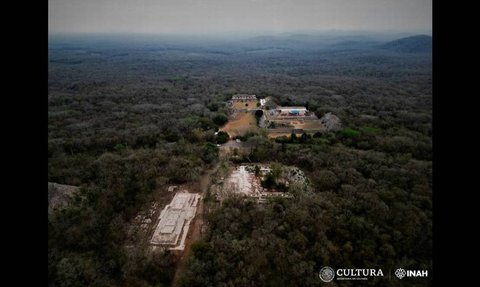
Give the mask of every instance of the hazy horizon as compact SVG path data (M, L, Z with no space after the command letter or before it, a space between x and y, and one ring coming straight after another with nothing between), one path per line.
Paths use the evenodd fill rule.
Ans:
M201 36L203 35L215 37L234 36L238 35L241 36L277 36L300 35L344 35L365 35L372 34L370 35L405 34L423 34L432 36L432 30L417 29L403 30L395 30L391 29L385 30L347 30L334 29L330 30L294 30L282 32L263 30L252 31L242 30L218 32L211 31L201 32L172 32L168 33L154 32L91 32L69 31L49 31L49 35L53 36L62 35L139 35L168 36Z
M76 34L132 34L165 35L230 35L255 36L265 34L300 33L408 33L432 34L432 0L405 0L401 1L389 0L338 0L334 1L318 0L249 0L242 1L224 0L206 0L202 1L188 0L94 0L75 1L71 0L49 0L49 35Z

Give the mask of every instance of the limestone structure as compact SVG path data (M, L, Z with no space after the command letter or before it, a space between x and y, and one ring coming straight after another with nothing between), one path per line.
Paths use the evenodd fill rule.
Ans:
M179 250L183 250L185 246L185 241L190 224L195 215L198 204L201 197L200 195L186 192L178 192L171 201L162 211L159 217L159 221L151 240L151 244L156 245L165 245L170 246L170 249Z

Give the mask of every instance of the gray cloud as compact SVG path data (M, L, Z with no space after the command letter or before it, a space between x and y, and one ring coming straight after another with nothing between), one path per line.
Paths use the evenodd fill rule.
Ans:
M49 0L49 32L54 33L73 32L102 33L106 32L149 33L216 33L236 31L275 31L280 32L300 30L418 30L431 30L432 10L432 0Z

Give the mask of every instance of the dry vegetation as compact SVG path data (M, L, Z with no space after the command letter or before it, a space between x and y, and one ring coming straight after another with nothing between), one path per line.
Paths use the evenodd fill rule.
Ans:
M270 97L282 106L304 105L319 117L330 111L340 118L345 128L337 132L272 140L262 135L248 134L244 126L257 128L252 114L240 114L226 126L230 134L247 133L241 142L244 147L231 161L265 163L277 161L285 166L297 166L310 179L312 192L301 193L292 188L293 199L276 199L261 206L245 200L228 199L218 206L210 196L205 197L204 207L206 228L201 240L192 244L182 272L175 277L175 286L318 286L318 271L321 266L353 266L375 268L431 269L432 260L431 111L431 53L406 53L384 48L370 38L333 47L331 38L311 37L302 42L302 38L259 38L228 43L196 43L189 38L181 42L171 38L130 40L119 36L74 36L49 40L48 181L80 187L81 200L75 200L61 212L52 212L48 219L48 286L171 286L179 258L168 251L154 252L141 241L129 242L128 226L142 210L148 210L156 199L155 190L166 190L166 186L185 184L201 187L203 173L220 161L214 131L225 124L229 111L225 103L236 93L255 93L260 97ZM386 281L372 282L372 286L395 286ZM411 278L406 284L419 286L423 283Z

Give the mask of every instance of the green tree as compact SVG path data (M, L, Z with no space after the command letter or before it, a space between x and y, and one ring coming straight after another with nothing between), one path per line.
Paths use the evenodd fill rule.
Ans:
M255 117L257 118L261 118L263 115L263 110L259 109L260 110L256 110L255 113Z
M219 126L222 126L228 122L228 118L225 114L219 113L214 116L213 119L212 119L215 124Z
M261 168L260 170L260 167L257 165L255 165L255 175L258 176L259 176Z
M292 132L290 137L290 141L292 142L296 142L297 141L297 137L295 133L293 132Z
M309 139L309 135L308 134L304 132L304 134L303 132L300 138L300 142L302 143L304 143Z
M208 143L203 146L201 156L202 160L206 163L210 163L218 159L219 153L219 148L215 145L211 143Z
M270 167L271 167L271 172L273 175L275 180L279 179L283 172L283 169L282 165L276 162L272 163Z
M120 152L125 149L125 146L123 144L119 143L117 144L116 144L114 148L115 150Z
M275 187L276 183L276 179L272 171L271 171L267 173L265 177L261 182L262 187L269 189Z
M216 141L218 144L222 144L227 142L228 141L230 137L228 133L224 131L220 131L216 136Z

